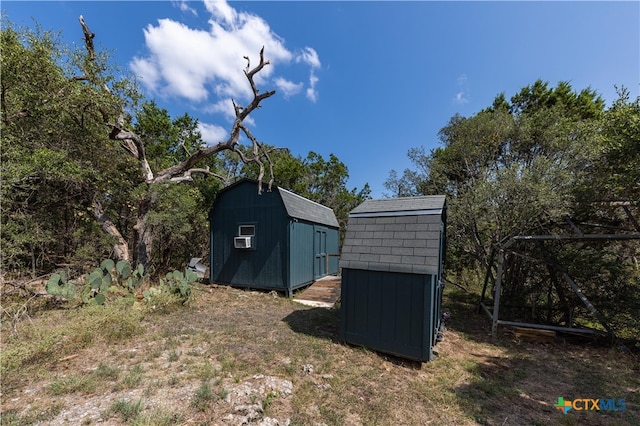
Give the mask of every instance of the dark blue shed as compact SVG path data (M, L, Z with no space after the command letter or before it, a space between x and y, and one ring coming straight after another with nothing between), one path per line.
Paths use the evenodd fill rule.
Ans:
M390 199L368 200L350 212L340 263L342 269L341 312L340 332L343 341L419 361L430 361L433 357L432 349L436 342L441 323L442 279L446 234L446 208L444 196L424 196Z
M294 290L311 283L322 276L338 274L338 238L339 225L332 209L275 186L269 191L264 186L262 194L258 194L258 181L242 179L219 192L209 215L210 227L210 282L257 289L269 289L286 292L290 296Z

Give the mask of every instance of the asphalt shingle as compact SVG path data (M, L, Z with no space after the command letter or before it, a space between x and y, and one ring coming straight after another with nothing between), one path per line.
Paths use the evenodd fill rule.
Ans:
M367 200L350 212L346 235L344 240L340 265L343 268L423 274L437 274L439 266L440 231L445 207L445 196L424 196L390 199Z
M282 188L277 187L288 214L291 217L325 225L333 227L339 227L339 224L332 209L300 196Z

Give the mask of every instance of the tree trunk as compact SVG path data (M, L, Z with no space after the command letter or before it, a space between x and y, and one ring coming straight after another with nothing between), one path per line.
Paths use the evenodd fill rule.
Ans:
M93 207L93 212L96 219L101 225L103 230L108 234L116 238L116 242L113 247L114 257L118 260L130 261L129 248L128 244L113 222L107 218L100 202L94 200Z
M259 52L259 63L254 68L250 67L249 58L245 56L247 63L244 73L252 89L253 98L246 108L232 101L235 114L235 119L230 131L229 138L214 145L201 148L179 163L158 172L155 176L147 160L144 139L139 135L126 127L127 123L124 106L120 111L114 122L106 108L100 109L104 123L110 129L109 138L120 143L127 153L137 160L143 178L149 186L147 195L140 205L138 216L134 229L136 236L136 246L134 252L134 263L143 265L147 269L150 264L153 239L153 233L147 222L148 214L153 208L156 201L152 186L164 182L177 182L192 181L192 174L197 173L218 176L207 168L197 168L199 163L224 151L231 151L237 154L244 164L253 163L258 165L260 172L258 180L258 191L262 191L262 181L265 171L265 162L269 167L270 174L269 189L274 181L273 166L268 152L242 122L256 109L260 108L260 103L275 94L275 90L260 92L253 79L270 61L264 59L264 46ZM94 213L106 232L116 237L118 242L113 248L118 259L128 259L128 245L113 223L105 217L102 206L95 202ZM87 65L82 75L71 78L75 81L85 81L95 85L111 95L111 90L102 77L99 70ZM87 55L85 59L88 65L96 59L94 40L94 35L81 15L79 19L83 31ZM253 156L245 154L237 148L241 134L245 135L253 146Z
M139 205L138 212L138 217L134 229L136 236L136 243L134 260L136 265L140 264L144 265L145 271L148 269L151 259L151 255L153 243L153 237L152 230L148 225L147 219L149 213L155 205L157 200L157 197L153 189L153 185L150 185L148 189L149 192Z
M153 241L151 229L147 225L147 213L138 217L134 230L136 231L135 265L142 264L147 271L148 269L151 256L152 245Z

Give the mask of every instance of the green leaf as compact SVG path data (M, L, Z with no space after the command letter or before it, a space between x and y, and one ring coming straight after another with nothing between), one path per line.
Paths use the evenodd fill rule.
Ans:
M71 283L68 283L63 286L61 294L64 297L68 300L71 300L75 298L77 294L75 286Z
M104 272L105 270L105 273L109 273L114 267L114 261L111 259L106 259L101 263L101 267Z
M90 273L87 278L87 281L90 285L92 289L96 290L100 288L103 282L103 278L102 271L103 270L97 269Z
M130 263L126 261L119 261L116 266L117 271L120 277L125 280L130 276L132 271Z
M193 283L197 281L197 277L196 273L189 269L185 271L185 275L186 279L189 284Z
M94 300L97 305L102 305L105 303L106 299L104 295L100 293L95 296Z
M104 293L109 291L109 289L111 282L110 275L104 276L99 289L101 293ZM108 280L107 278L108 276Z
M107 273L102 277L104 284L105 282L108 288L112 283L112 278L111 273Z
M60 274L53 274L48 281L46 285L46 290L49 294L54 295L60 295L60 284L61 278Z

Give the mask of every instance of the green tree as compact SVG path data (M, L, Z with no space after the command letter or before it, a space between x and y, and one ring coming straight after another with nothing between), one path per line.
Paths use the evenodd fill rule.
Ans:
M606 112L603 123L604 143L604 149L603 154L595 166L594 174L596 181L591 185L598 188L599 194L590 196L604 200L638 200L640 192L640 97L631 100L629 91L623 87L618 90L618 98Z
M399 188L401 192L391 195L445 194L449 196L450 247L452 258L460 260L450 266L476 265L487 268L492 247L510 236L529 232L541 223L557 220L568 214L575 200L574 190L588 178L590 170L602 149L599 127L603 113L604 103L593 91L585 90L576 94L567 83L559 83L556 88L549 88L547 83L539 81L530 86L525 87L508 102L503 93L497 96L492 106L471 117L454 116L439 134L443 147L435 149L427 155L422 148L413 149L408 153L416 169L405 171L400 178L395 172L386 183L388 190Z
M71 258L80 259L108 254L112 251L126 250L126 241L121 235L105 233L100 229L114 224L107 221L95 221L95 210L105 212L100 203L106 199L121 201L120 195L127 192L132 175L128 171L134 163L118 154L118 147L110 143L101 119L101 112L108 114L113 108L116 91L126 89L126 85L113 83L110 94L84 84L66 71L77 63L75 53L62 50L56 34L38 29L34 31L17 29L7 22L1 32L2 64L1 98L2 120L2 226L3 266L13 269L30 264L33 270L65 263ZM107 69L106 59L99 55L94 61L97 66ZM129 218L122 215L118 221L125 224Z
M272 147L265 147L272 162L276 185L323 205L332 208L341 227L341 237L345 231L349 212L358 205L370 197L370 189L368 183L361 189L356 188L348 189L346 183L349 177L348 167L335 155L331 153L328 161L321 155L313 151L309 152L305 158L293 156L289 150ZM260 169L254 164L243 165L237 158L227 158L223 167L225 175L231 177L229 181L234 181L243 177L257 179Z
M18 29L4 19L1 36L2 60L1 100L3 167L2 191L3 265L19 270L30 264L33 269L50 269L71 259L108 256L120 259L134 258L137 263L150 265L153 247L164 247L155 238L160 235L171 235L176 244L175 232L182 230L177 224L181 214L193 220L193 208L187 198L188 189L176 190L171 185L197 182L204 197L210 197L216 186L203 183L200 177L215 175L207 165L212 158L225 151L236 153L241 133L254 148L251 155L240 155L243 162L255 162L262 171L269 163L265 150L244 124L244 120L266 99L273 95L274 91L258 92L253 79L267 64L261 51L259 65L243 70L255 96L247 106L234 105L236 117L227 140L205 147L197 128L198 122L187 115L172 120L152 102L143 105L135 123L131 121L141 97L132 78L116 79L117 71L109 64L109 57L94 45L95 36L80 16L85 42L84 50L69 50L59 42L55 34L40 30ZM162 215L159 210L169 206L179 213L168 227L160 226ZM186 210L180 210L180 206L191 206ZM173 204L166 200L175 196Z
M639 100L631 101L623 89L618 99L608 110L600 97L589 88L578 92L562 81L553 89L546 82L538 81L508 99L501 93L490 107L469 118L454 115L439 134L442 145L427 154L422 147L411 150L409 156L415 166L400 175L393 171L387 181L387 189L396 195L447 194L449 210L447 269L452 272L495 270L496 259L491 257L491 252L515 235L568 234L567 220L585 226L596 223L616 232L626 220L626 231L633 230L633 223L624 212L612 213L611 208L622 205L632 214L637 213L640 127ZM504 283L502 294L511 306L530 306L529 310L517 308L503 309L500 313L516 318L538 321L536 309L545 297L546 321L567 323L577 318L591 322L589 310L562 285L563 277L559 271L569 271L584 293L622 333L638 333L640 323L632 319L640 304L635 294L640 283L637 262L639 250L637 243L613 241L582 241L569 244L548 242L537 244L523 243L511 247L522 256L511 256L504 266Z

